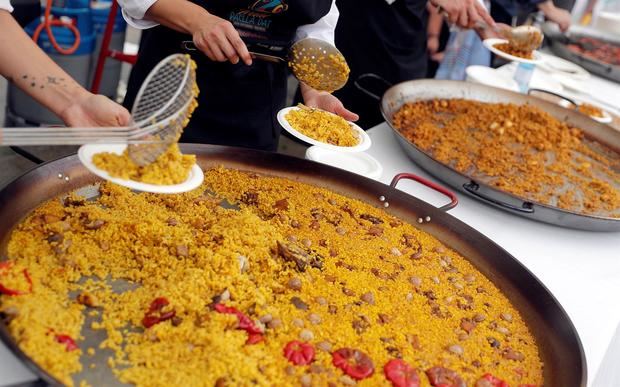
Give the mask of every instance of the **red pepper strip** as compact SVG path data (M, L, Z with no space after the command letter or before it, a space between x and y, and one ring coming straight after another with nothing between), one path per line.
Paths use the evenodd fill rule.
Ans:
M265 339L264 338L263 334L257 333L251 333L248 335L248 339L246 340L246 344L251 345L256 344L263 341Z
M466 387L465 383L456 372L447 368L443 367L436 366L427 370L426 373L431 385L435 387Z
M174 309L170 311L163 313L162 314L162 310L165 306L169 305L169 301L163 297L159 297L152 301L152 302L142 321L144 327L149 328L161 322L171 319L176 315L176 311Z
M489 373L483 375L476 383L475 387L510 387L509 384L504 381L500 379L495 377Z
M290 342L284 347L283 351L284 355L289 361L295 365L306 365L312 363L315 357L315 351L313 347L310 343L302 343L295 340Z
M374 372L374 365L371 359L365 354L357 349L341 348L332 353L332 361L333 365L341 369L349 376L357 380L361 380L370 377Z
M238 321L237 329L246 331L249 335L246 344L255 344L263 340L263 333L261 329L246 315L235 308L227 306L223 304L215 304L214 308L218 313L227 314L232 314L236 316Z
M160 311L165 306L169 305L169 301L164 297L159 297L152 301L152 302L150 306L149 311L150 312Z
M16 296L28 294L32 293L33 284L31 278L27 269L23 269L22 273L24 277L29 285L28 291L23 291L15 289L7 288L0 282L0 293L10 296ZM5 261L0 263L0 270L9 270L13 263L9 261Z
M76 350L80 349L79 348L75 342L70 336L62 334L57 334L55 337L57 342L63 344L65 344L66 350L68 352Z
M393 359L384 365L384 373L387 379L391 382L394 387L420 387L420 379L415 369L401 359Z

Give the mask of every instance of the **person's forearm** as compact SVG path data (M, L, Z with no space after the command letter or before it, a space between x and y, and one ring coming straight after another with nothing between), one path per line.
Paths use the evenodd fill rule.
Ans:
M30 38L21 28L11 15L7 11L0 10L0 51L1 55L0 66L0 74L6 78L47 108L62 118L63 112L78 100L90 93L76 82L61 68L46 55Z
M158 0L148 9L145 15L145 19L151 20L167 27L183 33L192 34L201 26L210 15L204 8L197 5L186 0Z
M428 24L427 29L427 33L429 37L434 36L439 36L443 22L443 16L437 11L435 7L432 7L432 9L429 13Z

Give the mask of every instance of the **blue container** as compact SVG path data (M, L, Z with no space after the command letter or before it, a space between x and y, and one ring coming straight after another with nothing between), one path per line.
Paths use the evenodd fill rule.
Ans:
M61 55L52 45L45 29L41 31L37 44L48 54L55 57L57 56L77 56L90 55L94 50L96 42L96 36L92 28L92 24L90 22L82 29L79 28L80 23L78 21L78 29L80 32L80 44L75 52L69 55ZM56 41L61 47L66 48L71 47L75 41L75 37L72 31L64 27L52 26L52 32ZM41 24L41 20L37 19L26 26L25 31L32 37L36 28ZM90 14L88 18L90 19Z
M93 28L97 34L103 34L106 26L111 5L111 1L100 0L91 2L91 15ZM123 17L119 6L115 19L113 33L122 33L126 31L127 25Z

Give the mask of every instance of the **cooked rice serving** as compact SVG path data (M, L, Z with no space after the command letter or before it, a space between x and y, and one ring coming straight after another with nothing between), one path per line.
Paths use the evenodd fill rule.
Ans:
M337 115L317 109L308 108L302 105L299 109L293 109L288 112L285 117L288 122L294 129L307 136L315 140L333 145L345 147L350 147L358 145L360 140L349 122Z
M182 183L188 178L191 169L195 163L196 159L195 155L185 155L181 154L178 144L175 142L161 155L152 163L142 166L135 164L130 157L127 149L120 155L109 152L104 152L94 155L92 159L94 165L98 168L107 172L113 177L147 183L161 185L170 185Z
M67 386L80 381L74 374L91 365L93 354L109 351L108 365L120 381L145 386L194 385L311 385L352 384L357 376L361 386L388 385L388 361L405 362L428 386L428 375L453 373L471 386L488 372L512 385L543 383L543 367L535 340L521 316L501 292L458 253L446 247L430 235L374 207L330 191L285 179L219 168L207 171L203 188L176 196L136 193L110 183L100 185L101 197L89 202L75 195L46 202L29 215L12 233L7 249L13 283L5 285L28 290L19 270L26 269L32 280L32 293L16 296L0 295L0 310L7 317L9 332L26 354ZM360 379L359 371L369 371L367 361L355 369L333 365L342 347L356 349L360 359L370 360L375 372ZM304 366L300 353L285 357L284 348L295 339L314 348L314 357ZM89 328L106 333L107 337L96 345L84 343ZM239 210L221 207L222 199L240 206ZM84 327L86 316L95 321ZM70 346L69 338L80 348Z
M620 217L620 154L604 145L586 137L583 131L560 120L534 106L497 103L488 103L459 99L440 99L405 104L393 117L393 124L408 140L439 161L476 180L532 201L576 212L609 217Z

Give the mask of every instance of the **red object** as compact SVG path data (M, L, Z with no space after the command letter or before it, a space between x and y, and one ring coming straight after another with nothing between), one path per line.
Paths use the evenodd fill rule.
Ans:
M420 379L415 369L401 359L393 359L384 365L384 373L387 379L391 382L394 387L420 387Z
M60 54L67 55L73 54L79 47L81 40L80 32L73 23L68 23L59 19L55 19L51 16L52 0L47 0L43 19L42 23L38 25L33 34L33 39L36 44L42 30L45 29L51 44ZM57 42L53 34L51 26L59 26L68 28L75 36L75 40L72 46L68 48L61 47Z
M118 9L118 5L117 0L113 0L111 6L103 36L100 52L98 56L97 63L91 87L91 93L98 94L103 73L106 58L112 58L126 63L135 64L137 60L137 55L130 55L114 50L109 49L111 38L113 33L116 16Z
M443 367L436 366L427 370L426 374L432 386L437 387L466 387L465 383L456 372L447 368Z
M371 359L364 353L356 349L345 348L341 348L332 353L332 361L333 365L341 369L349 376L357 380L361 380L370 377L374 372L374 365Z
M395 188L398 183L401 179L409 179L414 180L432 189L441 193L450 198L451 202L450 203L439 208L441 210L447 211L454 208L458 205L458 198L454 193L440 185L428 180L414 174L408 173L400 173L395 176L392 180L390 184L391 188Z
M510 387L509 384L504 381L500 379L495 377L489 373L488 373L484 375L476 382L476 387L480 386L487 387Z
M18 296L27 294L32 293L33 284L31 278L27 269L23 269L22 273L25 279L29 285L29 289L26 291L21 291L16 289L12 289L7 287L0 283L0 293L10 296ZM13 263L9 261L0 262L0 275L4 275L4 272L9 270L12 267Z
M262 330L246 315L233 307L227 306L223 304L215 304L214 308L218 313L227 314L232 314L236 316L238 321L237 329L246 331L249 334L246 344L252 345L262 341L264 339Z
M169 301L164 297L159 297L152 301L152 302L142 321L144 327L149 328L161 322L171 319L176 315L176 311L173 309L167 312L162 312L163 308L169 305Z
M70 336L62 334L57 334L55 337L57 342L63 344L65 344L67 353L68 352L80 349L79 348L75 342Z
M251 345L256 344L263 341L265 339L264 338L263 334L259 333L251 333L248 335L248 339L246 340L246 344Z
M285 346L283 351L284 355L289 361L295 365L306 365L312 363L315 357L315 351L312 345L308 343L302 343L296 340L290 342Z

